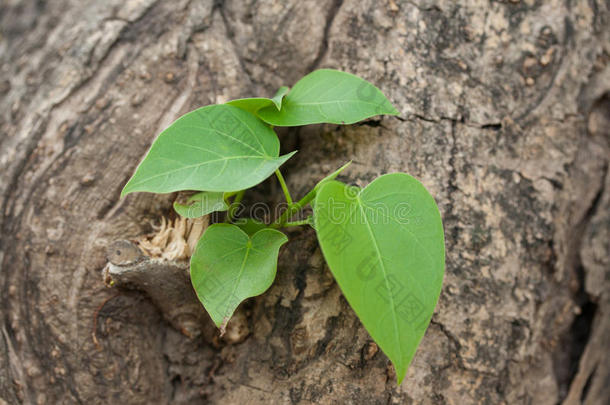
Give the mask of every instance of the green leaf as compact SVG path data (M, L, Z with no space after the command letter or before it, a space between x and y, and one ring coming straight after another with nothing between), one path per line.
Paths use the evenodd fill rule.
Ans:
M184 115L159 135L132 177L122 191L121 196L138 191L165 193L183 190L214 191L218 192L243 190L262 182L296 152L279 157L279 141L275 132L253 115L236 107L227 105L214 105L201 108Z
M354 75L336 70L320 69L307 75L297 82L285 97L281 110L267 106L258 110L257 115L266 122L275 126L295 126L320 123L351 124L373 116L382 114L395 115L399 113L379 89L370 83Z
M275 105L271 99L267 98L262 98L258 97L256 98L244 98L240 99L232 100L225 104L239 108L248 112L252 114L256 114L258 110L262 108Z
M265 223L252 218L239 218L235 220L235 225L236 225L250 236L254 235L258 231L267 227Z
M240 303L247 298L261 294L269 288L275 278L279 248L289 239L279 231L267 228L260 230L250 237L237 226L230 224L214 224L207 229L199 241L190 262L191 281L199 299L216 325L222 330Z
M271 100L275 105L278 111L280 111L282 106L282 102L287 93L289 92L290 88L286 86L281 86Z
M201 217L216 211L225 211L229 208L225 200L225 193L219 192L211 192L203 191L205 192L196 193L187 200L187 204L180 204L175 201L173 205L176 212L182 216L188 218L196 218Z
M281 86L272 99L266 98L247 98L232 100L226 103L227 104L234 106L247 111L255 115L259 109L274 105L279 112L282 106L282 101L284 97L288 92L289 88L285 86Z
M440 213L433 198L419 181L404 173L394 173L379 177L362 190L336 181L327 182L321 187L315 200L314 213L315 227L324 256L345 297L371 336L393 363L399 384L404 377L418 345L430 321L440 293L444 272L444 236Z

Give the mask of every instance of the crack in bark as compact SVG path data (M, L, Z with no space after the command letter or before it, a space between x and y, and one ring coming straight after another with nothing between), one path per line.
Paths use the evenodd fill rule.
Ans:
M252 93L254 81L253 80L252 74L246 65L246 60L239 51L240 48L237 43L235 38L235 34L233 28L229 22L225 12L224 5L224 1L220 0L216 0L214 3L214 11L218 11L220 15L224 25L226 32L227 39L229 40L232 45L233 51L238 61L239 66L246 76L248 80L248 90Z
M578 373L582 357L588 344L593 331L593 323L597 314L598 306L585 288L585 269L582 262L581 249L584 242L584 234L589 224L599 209L603 194L605 190L606 178L608 174L608 163L606 162L603 168L603 178L597 191L583 217L575 227L573 245L569 248L575 253L575 274L578 284L578 289L573 295L573 300L580 309L580 313L575 316L566 336L562 337L568 347L568 357L562 361L566 363L559 371L563 371L565 374L557 376L560 392L560 402L566 398ZM586 394L584 387L580 398L583 399ZM594 374L595 368L589 377Z
M448 121L454 123L458 123L469 127L483 129L487 129L496 131L502 129L502 122L479 123L468 121L466 121L463 117L459 118L445 116L431 117L416 113L412 113L406 119L401 117L396 116L395 118L401 121L410 121L415 122L415 120L419 120L432 123L440 123L443 121Z
M453 193L458 191L457 176L458 171L456 165L456 159L458 154L457 139L457 121L451 119L451 135L452 143L449 160L449 165L450 169L448 181L449 190L448 199L449 201L447 209L447 217L453 221L457 221L457 214L454 212L456 200ZM452 229L452 236L456 241L459 236L459 229L456 222L454 223Z
M13 376L13 383L20 386L15 388L17 392L13 393L24 403L31 403L30 393L25 382L23 366L23 363L17 354L14 348L14 343L12 338L7 330L6 325L2 325L1 333L7 353L8 361L8 376ZM23 395L18 395L20 391ZM8 395L9 393L2 393Z
M416 8L420 11L425 12L438 12L442 13L443 11L441 8L436 5L432 5L428 7L424 7L418 4L411 0L407 0L406 3L411 5Z
M306 72L310 72L318 68L320 63L326 54L328 50L329 44L330 30L332 26L333 22L341 7L343 3L343 0L333 0L333 1L328 11L324 28L322 41L321 42L316 56L308 68Z

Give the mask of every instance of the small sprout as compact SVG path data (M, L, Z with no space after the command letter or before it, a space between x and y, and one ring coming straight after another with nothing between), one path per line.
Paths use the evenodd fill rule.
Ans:
M323 254L345 297L375 342L368 346L365 357L371 359L379 347L394 363L398 384L402 380L430 321L440 293L444 272L444 237L440 213L433 198L419 181L405 173L384 174L365 187L354 187L335 180L350 162L321 180L299 200L294 200L279 169L296 151L280 156L280 143L273 126L296 126L321 123L352 124L377 115L398 115L397 111L379 89L359 77L335 70L320 69L302 78L292 88L282 87L273 98L245 98L200 108L181 117L161 133L122 191L122 196L134 192L168 193L178 191L197 191L184 204L175 203L174 208L183 217L195 218L224 212L225 223L213 223L200 237L190 260L190 277L196 294L222 335L239 304L248 298L265 293L275 278L280 247L289 240L280 229L305 225L315 229ZM240 218L241 200L246 190L264 181L274 173L277 177L286 200L285 208L268 224L269 213L258 213L257 218ZM309 204L314 214L295 219Z

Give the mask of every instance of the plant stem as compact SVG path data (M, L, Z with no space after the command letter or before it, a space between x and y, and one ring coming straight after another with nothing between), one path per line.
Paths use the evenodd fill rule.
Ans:
M275 172L275 173L282 188L286 201L287 202L289 206L293 204L293 201L287 186L283 177L279 169L278 168Z
M240 190L236 195L233 201L230 205L224 222L231 223L242 199L245 193L245 190Z
M294 227L303 225L307 225L311 223L312 216L308 216L306 219L298 221L286 222L284 223L282 227Z
M281 228L287 221L289 219L303 208L308 203L315 198L316 192L315 188L309 192L300 200L296 203L289 206L287 210L283 212L281 216L269 226L272 228Z

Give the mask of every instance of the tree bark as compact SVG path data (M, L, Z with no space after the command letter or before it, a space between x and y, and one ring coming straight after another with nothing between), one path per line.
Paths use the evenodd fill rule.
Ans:
M145 403L306 404L604 404L610 400L608 354L610 350L610 175L610 39L608 2L598 0L456 2L448 0L402 0L240 1L185 0L29 1L0 1L0 404ZM237 335L224 341L208 331L185 336L163 309L164 298L136 290L105 286L103 274L109 263L107 248L120 240L133 240L155 230L150 226L172 217L171 204L177 195L138 194L119 199L119 192L158 133L181 114L201 106L247 96L266 96L319 67L336 68L362 76L378 86L401 112L400 117L380 117L355 126L320 125L279 131L283 149L300 151L285 168L289 186L298 196L348 160L354 161L342 180L363 186L380 174L402 170L418 177L435 196L443 215L446 237L447 269L439 306L402 386L396 386L391 364L374 344L342 296L323 260L313 230L290 231L290 242L281 250L277 279L270 290L239 307ZM268 202L281 202L281 190L269 181L256 189L256 197Z

